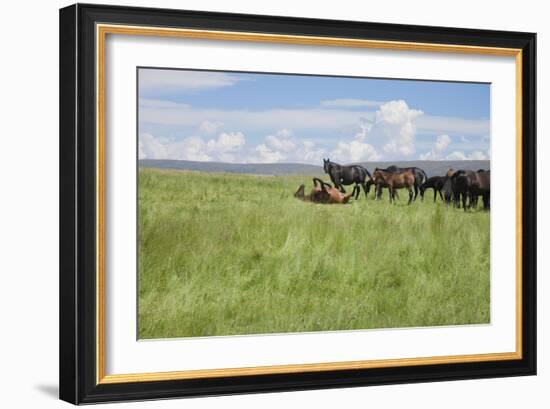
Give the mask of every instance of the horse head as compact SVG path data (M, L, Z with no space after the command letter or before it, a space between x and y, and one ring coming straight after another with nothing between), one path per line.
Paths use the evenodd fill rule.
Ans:
M329 158L325 159L323 157L323 166L324 172L328 174L329 172L330 159Z
M303 184L302 183L296 192L295 191L294 197L298 198L303 200L305 197L305 185Z
M372 175L372 179L375 184L376 184L380 181L385 181L382 171L378 168L375 168L375 169Z

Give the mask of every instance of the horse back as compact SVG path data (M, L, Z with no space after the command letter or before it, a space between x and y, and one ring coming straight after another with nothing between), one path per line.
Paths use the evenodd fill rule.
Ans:
M485 171L479 172L479 171L475 173L476 177L476 186L481 192L485 192L490 190L490 171Z

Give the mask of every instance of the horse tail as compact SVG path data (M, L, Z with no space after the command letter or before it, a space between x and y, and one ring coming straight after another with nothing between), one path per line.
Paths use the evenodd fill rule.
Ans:
M365 180L368 176L369 179L372 179L372 177L370 173L366 168L361 165L354 165L358 168L362 170L365 174Z
M427 175L423 169L417 168L417 173L421 176L420 185L422 185L427 182L428 178Z

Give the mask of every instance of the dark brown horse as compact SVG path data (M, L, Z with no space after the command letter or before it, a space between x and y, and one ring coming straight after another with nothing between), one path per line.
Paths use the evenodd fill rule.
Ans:
M313 182L314 186L309 194L305 196L305 184L300 185L299 189L295 192L294 196L299 199L305 201L324 204L347 204L356 191L355 187L352 194L346 195L330 185L329 183L325 182L318 178L313 178Z
M454 198L458 206L462 201L462 206L465 211L471 208L476 208L478 197L481 195L483 199L484 209L490 209L490 171L481 170L476 172L468 170L458 170L451 175L452 185Z
M387 186L389 190L390 203L394 202L395 198L396 189L406 188L409 193L409 198L408 205L412 203L414 195L415 177L413 172L409 170L399 173L395 173L380 169L376 169L372 176L374 182L377 186Z
M476 181L472 186L470 192L470 201L473 202L473 207L476 207L479 196L482 196L483 203L483 207L485 210L490 209L490 170L485 170L481 169L476 172Z

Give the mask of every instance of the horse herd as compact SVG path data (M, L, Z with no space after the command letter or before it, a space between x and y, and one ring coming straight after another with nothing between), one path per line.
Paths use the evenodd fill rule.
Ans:
M484 209L490 209L490 171L481 169L477 171L449 169L444 176L436 176L428 178L425 171L417 167L410 167L404 168L393 166L384 169L376 168L372 174L364 167L360 165L342 165L323 158L324 172L329 175L332 185L318 178L313 178L313 188L309 194L305 195L305 185L301 185L294 196L302 200L318 203L331 204L336 203L343 204L348 203L351 198L358 199L362 188L366 198L372 186L375 185L375 200L381 199L383 189L388 188L390 203L394 203L398 196L397 189L407 189L409 197L408 204L412 204L420 193L422 200L427 189L433 189L435 204L438 194L443 202L458 208L462 207L465 211L470 208L477 208L478 198L482 197ZM346 194L345 186L354 185L352 193Z

